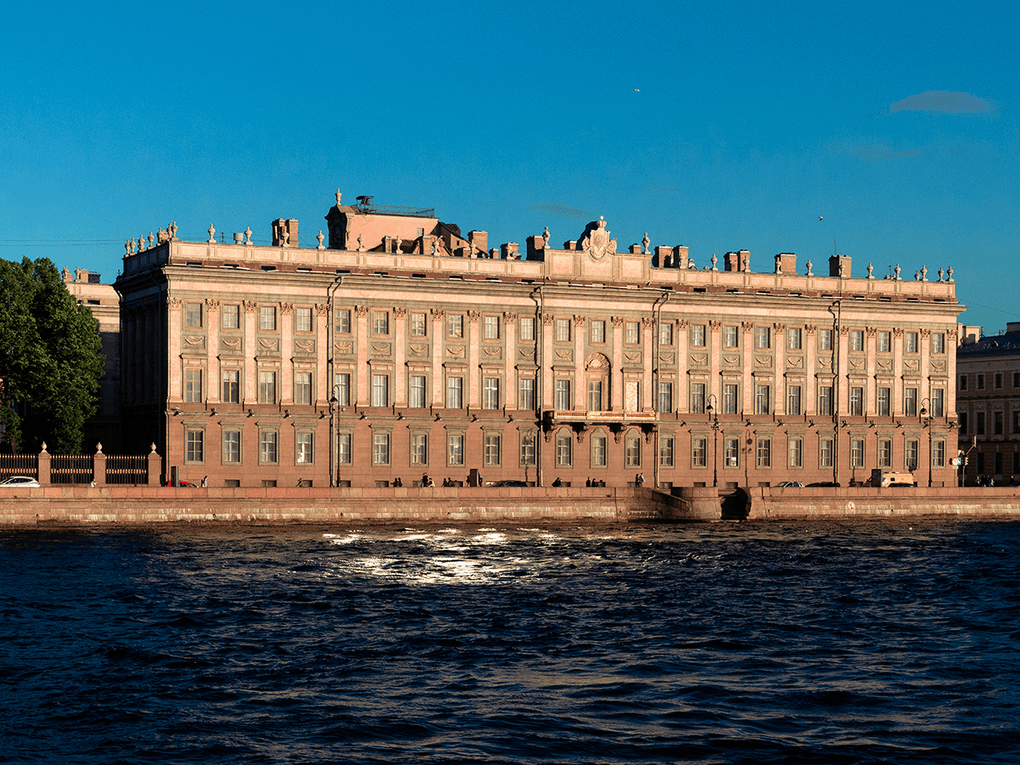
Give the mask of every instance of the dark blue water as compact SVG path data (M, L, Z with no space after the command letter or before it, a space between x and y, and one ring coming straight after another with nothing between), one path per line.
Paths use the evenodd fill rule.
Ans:
M1020 553L1020 522L907 521L617 527L395 529L295 528L0 532L0 762L73 763L581 762L786 763L1013 763L1020 761Z

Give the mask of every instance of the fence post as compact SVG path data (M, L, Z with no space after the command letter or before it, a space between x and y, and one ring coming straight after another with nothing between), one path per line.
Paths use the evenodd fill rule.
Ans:
M161 486L160 482L162 471L162 458L156 451L156 445L152 442L150 454L148 456L148 486Z
M51 456L47 451L45 441L41 446L41 451L37 458L37 480L41 486L47 486L51 484L51 470L50 466L51 460Z
M106 486L106 465L107 457L102 451L102 445L100 441L96 446L97 451L93 458L93 481L96 486Z

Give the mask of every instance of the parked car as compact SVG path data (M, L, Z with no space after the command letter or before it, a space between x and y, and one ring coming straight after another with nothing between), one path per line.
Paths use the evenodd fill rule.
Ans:
M24 476L13 476L1 482L0 483L0 488L36 487L40 487L39 483L35 478Z
M804 488L804 484L799 481L784 481L777 484L777 487L782 488Z
M836 482L815 482L809 484L809 487L840 487L840 483Z
M191 481L183 480L178 480L177 486L183 488L198 488L198 484Z
M521 480L503 479L495 482L490 485L497 487L527 487L528 483Z

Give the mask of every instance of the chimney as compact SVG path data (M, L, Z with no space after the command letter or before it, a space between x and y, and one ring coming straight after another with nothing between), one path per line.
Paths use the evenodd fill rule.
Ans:
M852 258L846 256L834 255L829 258L829 277L851 278L851 268Z
M746 272L750 270L749 264L750 254L749 250L741 250L738 252L727 252L724 258L725 270L728 271Z
M272 246L291 247L299 247L298 230L298 219L281 219L273 220L272 229Z
M487 250L487 239L488 235L486 231L473 230L468 232L468 240L472 246L473 250L483 253L482 257Z
M796 259L796 255L791 253L783 253L775 255L775 273L785 275L795 275L797 271Z

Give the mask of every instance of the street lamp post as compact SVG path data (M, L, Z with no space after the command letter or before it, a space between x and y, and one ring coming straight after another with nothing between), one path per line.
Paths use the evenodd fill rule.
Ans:
M930 410L930 399L924 398L921 403L921 408L919 413L924 422L924 428L928 430L929 438L928 467L928 487L931 488L932 484L933 456L932 451L933 445L932 422L934 418Z
M710 425L713 431L713 487L718 488L718 434L719 426L717 406L717 399L715 394L711 394L706 408L710 419Z

